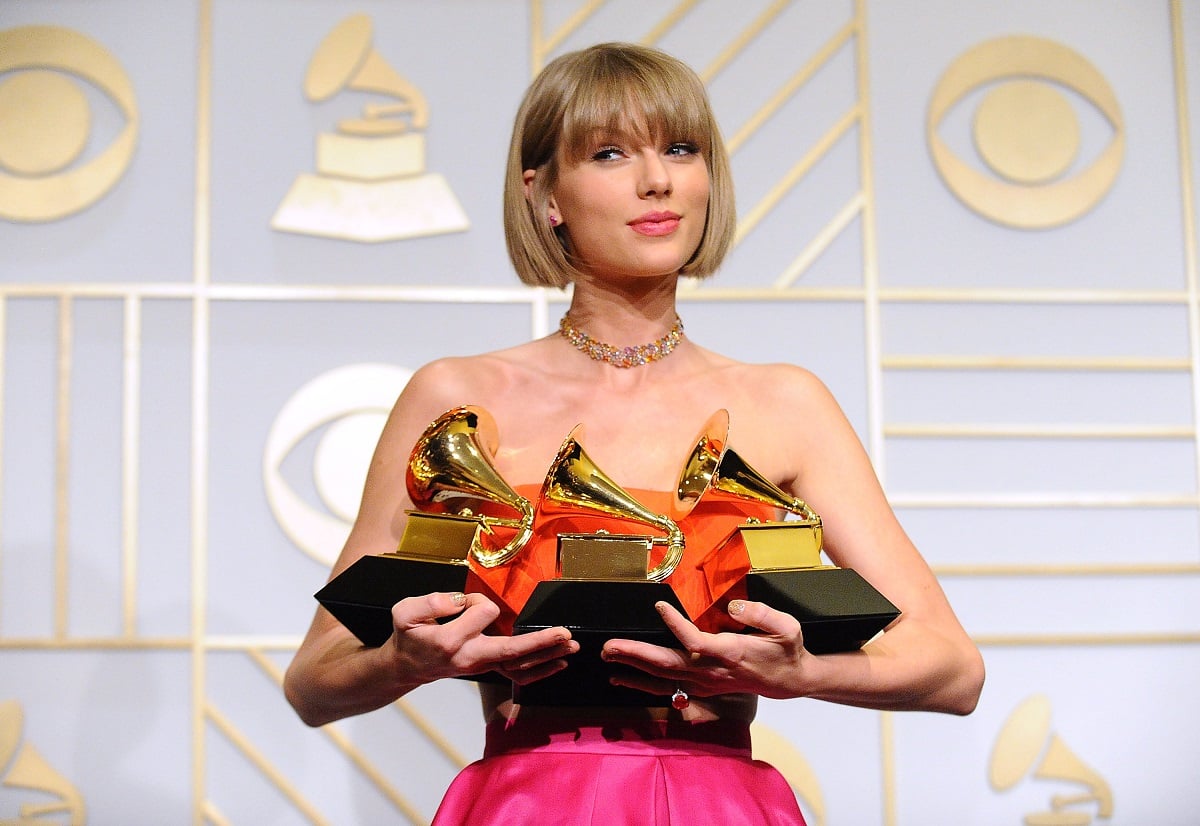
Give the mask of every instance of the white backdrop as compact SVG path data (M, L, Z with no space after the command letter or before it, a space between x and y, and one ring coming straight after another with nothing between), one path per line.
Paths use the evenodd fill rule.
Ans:
M1192 824L1199 809L1200 550L1197 421L1200 322L1195 201L1200 139L1200 1L1010 2L931 0L651 0L363 0L1 1L0 22L0 822L242 824L427 822L454 771L481 751L478 704L468 683L429 685L388 709L313 731L300 724L282 699L278 680L309 619L362 476L363 442L411 370L437 356L479 352L548 332L566 301L561 293L520 288L505 259L499 205L508 128L526 83L550 56L605 39L648 41L684 58L704 76L731 149L739 196L740 239L721 275L682 290L688 336L737 358L803 363L830 384L869 449L894 505L986 656L989 680L973 717L880 713L805 701L763 703L757 749L784 767L812 824L1018 824L1078 793L1061 823ZM1080 152L1062 178L1085 175L1114 140L1124 141L1115 182L1066 223L1023 230L982 217L935 168L926 121L932 95L961 55L1011 36L1035 36L1081 56L1111 88L1122 118L1114 125L1078 87L1040 74L1077 113ZM354 13L370 21L370 48L428 100L423 172L440 175L470 227L373 243L272 229L272 218L297 178L322 175L316 141L381 96L346 88L324 102L304 97L306 69L326 37ZM20 74L67 76L87 100L86 144L73 167L113 168L103 151L130 127L137 145L114 184L90 205L47 194L61 214L34 221L15 213L34 202L13 192L47 193L70 171L14 169L40 146L13 133L43 109L17 94ZM20 31L53 25L98 44L133 90L135 113L114 102L114 83L49 50L22 57ZM1000 65L932 127L941 141L980 172L972 113L1006 76ZM78 111L68 95L44 111Z

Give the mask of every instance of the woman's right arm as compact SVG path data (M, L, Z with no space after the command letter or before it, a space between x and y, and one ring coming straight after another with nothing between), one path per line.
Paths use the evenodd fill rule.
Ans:
M393 635L379 648L368 648L324 608L320 607L284 678L284 694L305 724L315 726L382 707L420 685L442 678L475 674L494 670L525 683L550 675L567 665L561 658L579 649L565 628L552 628L518 636L487 636L484 631L500 613L496 605L481 595L437 593L403 599L392 608ZM364 555L395 551L404 527L407 509L412 509L404 481L410 449L425 427L446 409L470 400L443 403L458 382L436 363L418 371L400 396L385 425L369 469L358 516L330 577L336 576ZM438 624L437 619L454 616L452 620Z

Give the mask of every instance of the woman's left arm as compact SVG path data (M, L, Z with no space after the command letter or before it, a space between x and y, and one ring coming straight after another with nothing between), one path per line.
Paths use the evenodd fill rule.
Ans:
M901 616L882 634L858 651L817 656L804 649L801 627L795 618L757 602L739 601L730 604L731 616L760 633L705 634L664 603L661 608L665 620L684 646L683 652L615 639L604 648L605 658L635 666L647 674L628 683L647 690L660 691L677 682L696 697L744 691L775 698L806 696L863 707L894 710L928 710L967 715L976 707L984 679L983 657L960 624L933 573L898 523L858 437L828 390L812 375L797 368L783 368L787 374L775 377L770 409L790 409L789 421L798 422L787 440L788 484L794 494L807 502L823 519L826 554L840 567L853 568L901 610Z

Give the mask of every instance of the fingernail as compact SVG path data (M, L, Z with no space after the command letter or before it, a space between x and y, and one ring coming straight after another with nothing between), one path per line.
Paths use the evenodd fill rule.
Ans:
M741 600L734 599L728 605L728 613L733 616L739 615L744 611L745 603Z
M451 598L453 602L456 606L461 606L465 604L465 594L461 592L456 592L451 594Z

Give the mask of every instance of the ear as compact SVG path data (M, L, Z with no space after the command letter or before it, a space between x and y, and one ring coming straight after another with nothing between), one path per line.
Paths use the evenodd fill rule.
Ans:
M522 174L524 194L526 199L531 205L536 207L534 200L534 182L537 175L537 169L525 169ZM547 212L547 218L552 221L555 227L561 220L561 216L557 208L556 202L552 193L550 193L547 198L546 206Z

